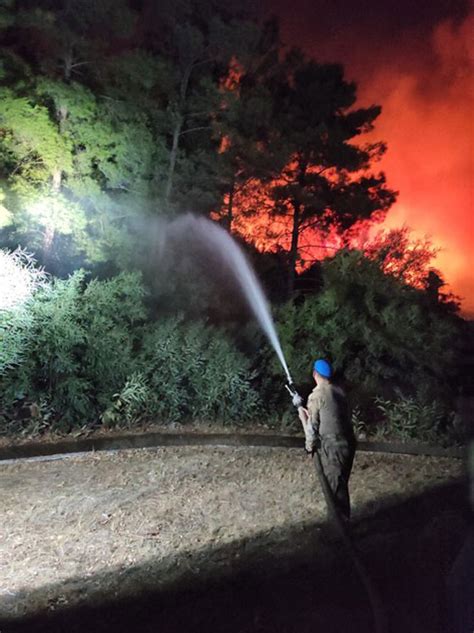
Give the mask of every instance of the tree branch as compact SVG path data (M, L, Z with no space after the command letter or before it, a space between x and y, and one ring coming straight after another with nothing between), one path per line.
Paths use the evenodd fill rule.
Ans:
M197 126L199 127L189 128L180 132L179 135L180 137L186 134L202 130L210 130L213 128L210 126Z

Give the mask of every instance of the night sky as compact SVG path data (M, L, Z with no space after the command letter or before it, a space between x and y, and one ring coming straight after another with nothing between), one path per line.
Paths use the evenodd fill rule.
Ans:
M289 45L298 45L320 61L337 61L344 64L348 78L357 81L361 105L381 104L384 111L376 123L374 138L386 141L389 149L381 164L387 175L388 185L400 191L399 199L387 216L386 226L410 225L417 237L430 235L435 245L442 248L436 263L450 283L453 291L463 297L463 312L474 317L474 278L472 274L474 235L472 180L473 176L474 48L474 2L467 0L426 0L420 3L409 0L390 0L383 2L364 0L265 0L267 9L281 18L283 40Z

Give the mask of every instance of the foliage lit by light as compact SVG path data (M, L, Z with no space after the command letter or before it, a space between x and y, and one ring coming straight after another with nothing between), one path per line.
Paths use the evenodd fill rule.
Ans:
M4 311L23 306L39 287L43 287L47 282L47 276L44 271L35 267L35 261L32 256L22 249L19 248L12 252L5 250L0 250L0 311Z

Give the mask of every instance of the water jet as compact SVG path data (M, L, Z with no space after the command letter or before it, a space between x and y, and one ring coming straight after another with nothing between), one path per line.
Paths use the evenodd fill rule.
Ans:
M199 242L207 249L212 249L213 253L218 255L222 263L230 270L238 284L249 306L277 355L290 385L293 383L276 330L271 314L269 305L255 273L244 253L229 233L215 222L203 217L187 214L172 221L160 228L160 240L158 250L158 255L163 258L163 249L169 238L175 238L181 235L192 235L194 240Z

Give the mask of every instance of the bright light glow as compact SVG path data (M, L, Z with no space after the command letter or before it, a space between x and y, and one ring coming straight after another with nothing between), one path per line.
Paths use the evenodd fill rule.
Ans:
M43 270L35 267L35 261L30 254L19 248L12 252L5 250L0 250L0 311L5 311L23 306L38 288L45 286L47 282L47 275Z
M79 205L70 202L60 195L56 194L42 197L30 204L27 210L33 222L37 223L43 227L46 233L53 233L57 232L64 235L71 234L75 228L79 230L84 228L85 224L81 210Z
M29 210L34 219L43 225L49 226L54 224L54 209L51 200L48 198L41 198L29 206Z

